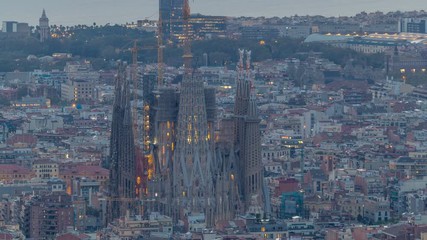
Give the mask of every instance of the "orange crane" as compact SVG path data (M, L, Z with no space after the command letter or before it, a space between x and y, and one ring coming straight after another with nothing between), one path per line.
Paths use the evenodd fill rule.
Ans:
M140 126L139 126L141 114L138 112L139 102L138 100L139 98L138 92L139 88L138 83L140 79L138 72L138 51L148 49L156 49L152 47L138 47L138 39L133 42L133 47L129 49L132 55L132 62L130 71L131 73L131 79L133 82L133 96L134 104L132 109L133 119L133 123L134 139L136 150L137 171L136 182L136 195L141 198L146 191L146 178L145 174L153 161L153 157L149 154L150 150L150 126L149 111L151 106L144 104L143 107L143 112L142 127L145 134L140 134ZM143 146L139 145L142 141Z
M135 143L136 145L139 141L140 132L140 129L138 125L139 121L138 106L138 98L139 100L138 91L139 88L138 83L139 79L138 70L138 51L141 50L147 50L156 49L156 47L138 47L138 40L134 40L132 48L128 49L131 53L132 55L131 74L131 79L133 83L133 87L134 91L133 99L135 103L132 110L133 123Z

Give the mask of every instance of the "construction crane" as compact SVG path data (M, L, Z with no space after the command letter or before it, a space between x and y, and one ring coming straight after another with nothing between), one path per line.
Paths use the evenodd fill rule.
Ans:
M159 13L158 29L157 27L158 34L157 37L158 37L157 42L158 46L157 47L158 52L157 53L158 57L157 68L157 87L161 87L163 84L163 50L165 46L163 44L163 26L162 14L160 10Z
M138 40L134 40L131 48L127 48L126 52L127 51L130 51L132 56L132 62L130 70L130 74L133 86L133 99L135 104L133 105L132 112L133 122L134 136L135 144L139 143L141 139L140 140L141 133L140 135L140 130L138 124L140 121L138 111L138 100L139 98L138 93L139 87L140 89L138 82L139 82L138 61L138 55L140 50L152 50L158 48L156 47L142 47L138 46ZM125 48L127 47L122 47Z
M163 36L163 24L162 11L159 11L159 17L157 29L157 37L158 37L157 41L158 47L157 45L158 54L157 71L158 69L157 78L157 88L167 84L164 80L163 75L164 77L164 50L166 47ZM171 20L171 19L168 20L169 24L177 22L183 25L184 33L184 38L183 42L184 50L184 66L186 57L187 55L187 61L190 65L186 65L190 68L191 64L191 58L192 60L191 49L186 52L190 54L185 54L186 45L188 45L188 48L192 48L188 41L190 37L190 22L189 24L190 16L190 6L188 0L184 0L183 5L183 16L182 20L180 19Z
M138 105L138 50L145 49L155 49L152 47L146 47L142 48L138 47L137 41L135 39L133 46L130 50L132 54L132 63L131 74L133 82L134 93L133 120L134 120L133 125L134 129L135 143L140 143L139 138L141 135L139 131L140 129L138 125L139 122ZM143 142L144 158L144 163L148 173L148 178L152 177L152 172L150 175L150 169L154 167L154 159L150 150L150 145L151 141L150 136L150 122L153 119L149 119L151 106L144 104L143 107L143 117L142 121L143 125L142 127L144 132L142 142ZM157 29L157 88L159 88L165 84L163 75L164 73L163 52L165 47L163 41L163 27L162 12L159 10L159 19ZM184 51L185 66L190 67L192 58L189 40L189 27L190 9L188 0L184 0L183 18L185 30ZM137 186L141 180L140 177L137 181ZM143 192L143 189L139 190Z
M133 95L134 105L132 111L134 136L134 140L135 144L138 144L139 131L138 122L138 53L137 40L135 40L131 49L132 58L131 73L131 79L133 83L133 89L134 97Z
M134 140L136 152L137 169L136 184L136 196L141 197L146 191L145 181L146 177L145 175L148 169L153 158L150 153L150 123L149 114L151 106L144 103L142 110L143 110L142 115L139 111L139 91L140 87L139 85L140 77L138 69L138 54L140 50L149 50L156 49L156 47L142 47L138 46L138 40L133 40L133 47L126 49L131 52L132 58L132 63L130 66L130 76L132 81L133 87L133 99L134 103L132 109L133 126L134 136ZM142 123L143 133L141 133L140 122L141 124L141 115L143 116Z
M184 53L183 57L184 63L184 68L185 74L191 74L192 55L191 50L190 29L189 21L190 17L190 9L189 0L184 0L183 11L183 18L184 32Z
M139 79L138 74L138 50L145 50L154 49L157 47L138 47L136 39L134 42L133 48L131 48L132 58L132 68L131 70L134 89L134 101L137 103L138 101L138 88L139 90L138 83ZM143 112L142 127L144 131L142 140L144 152L149 152L150 144L150 123L151 119L149 119L150 109L152 107L144 103L143 108ZM134 104L133 109L134 130L135 136L135 142L140 142L138 137L141 136L140 131L138 124L139 122L138 105L139 104ZM161 68L159 63L158 69L162 69ZM160 73L163 70L159 70ZM157 79L163 79L161 77Z

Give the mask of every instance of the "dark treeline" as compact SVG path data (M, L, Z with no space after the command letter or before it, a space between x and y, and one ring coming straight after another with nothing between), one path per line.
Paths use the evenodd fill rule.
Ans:
M32 55L39 57L50 56L54 53L70 53L76 58L91 60L97 69L111 67L110 61L120 59L131 61L131 49L134 41L138 39L138 60L145 63L157 63L157 41L154 33L149 33L135 29L131 29L120 26L94 26L87 27L80 26L72 27L56 27L54 33L58 35L64 34L68 37L53 38L43 43L39 42L36 34L27 38L0 38L0 72L13 71L29 71L40 68L46 70L57 68L62 69L64 61L58 61L46 63L38 60L27 61L27 56ZM202 55L207 54L208 64L212 66L234 65L238 60L237 48L252 49L254 62L269 59L279 60L291 57L303 59L308 55L303 53L315 52L321 53L323 57L343 66L350 59L356 64L372 66L378 68L383 67L384 59L383 54L369 55L362 54L351 50L338 48L319 43L306 44L300 39L280 38L276 39L265 39L262 45L258 40L241 39L237 40L225 39L216 39L200 41L194 41L193 50L195 65L205 65L205 59ZM182 48L167 46L164 52L164 60L166 64L176 66L182 65Z

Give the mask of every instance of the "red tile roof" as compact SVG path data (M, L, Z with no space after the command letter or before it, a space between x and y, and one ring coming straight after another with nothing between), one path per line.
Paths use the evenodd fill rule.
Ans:
M0 239L9 240L13 240L14 238L12 234L4 233L0 233Z
M9 145L13 145L17 143L23 143L28 144L33 146L34 145L37 143L37 139L34 135L28 134L17 134L7 139L6 143Z
M13 173L24 174L29 174L32 172L31 170L21 166L12 164L0 164L0 174L9 174Z
M67 175L86 176L88 177L100 175L106 176L109 176L109 170L101 167L99 166L90 166L82 165L79 165L71 167L69 169L65 169L60 172L61 175Z
M61 235L56 238L58 240L83 240L90 239L90 236L83 234L78 234L80 235L70 233L66 233L62 235Z

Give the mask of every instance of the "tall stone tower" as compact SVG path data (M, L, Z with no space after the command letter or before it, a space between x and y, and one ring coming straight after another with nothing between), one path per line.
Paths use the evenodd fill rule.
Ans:
M177 138L176 149L174 154L173 185L174 201L175 211L183 209L189 212L205 213L207 220L212 215L213 199L212 164L214 151L212 150L213 136L208 127L203 83L199 76L195 73L185 77L182 84L178 117ZM174 212L181 216L185 213Z
M176 149L174 153L173 168L173 183L172 187L174 208L173 214L178 219L182 219L186 214L193 213L204 213L208 227L213 224L214 206L212 167L214 156L214 144L213 129L208 123L206 102L204 84L199 74L191 68L192 57L188 32L189 25L188 21L190 14L188 0L184 4L184 26L186 34L184 41L184 61L185 73L181 84L178 117L176 145Z
M247 113L249 104L250 92L250 82L246 75L249 70L245 71L244 64L244 59L245 51L239 49L240 58L237 71L236 90L234 113L236 118L235 136L235 141L236 145L243 141L243 137L244 117Z
M157 208L160 212L173 217L175 223L191 215L200 217L203 215L207 227L213 226L216 221L233 219L241 200L237 183L237 161L232 138L233 130L231 130L231 142L215 142L216 100L215 88L205 87L199 72L191 66L192 58L188 19L190 15L188 0L183 0L183 22L182 26L185 32L183 40L184 48L184 75L180 88L164 86L158 86L154 92L155 96L154 107L155 114L153 146L155 161L155 171L153 179L149 183L149 195L156 200ZM230 119L231 128L234 129L234 119Z
M40 19L39 20L39 28L40 40L41 42L45 42L46 40L50 38L50 32L49 23L49 19L47 18L45 10L43 9L42 15Z
M135 171L136 167L135 162L135 149L133 133L130 99L129 81L126 76L126 67L124 63L119 63L119 69L115 89L115 98L113 107L113 111L111 132L109 166L110 170L108 223L135 210L136 197L135 188L136 176Z
M255 92L253 86L252 77L250 69L251 61L251 51L239 50L240 56L235 103L235 142L238 153L239 180L240 192L241 197L244 203L245 211L253 211L254 208L258 209L262 209L263 195L263 170L261 160L261 142L260 129L259 125L260 121L257 109ZM243 58L246 53L246 70L244 69Z
M173 161L173 155L176 148L176 131L178 111L179 101L179 94L178 90L171 87L159 87L155 93L156 97L154 106L155 114L155 122L154 126L155 130L153 145L154 145L155 171L153 181L149 181L149 189L150 195L158 198L158 209L164 214L172 217L172 210L173 206L172 201Z

